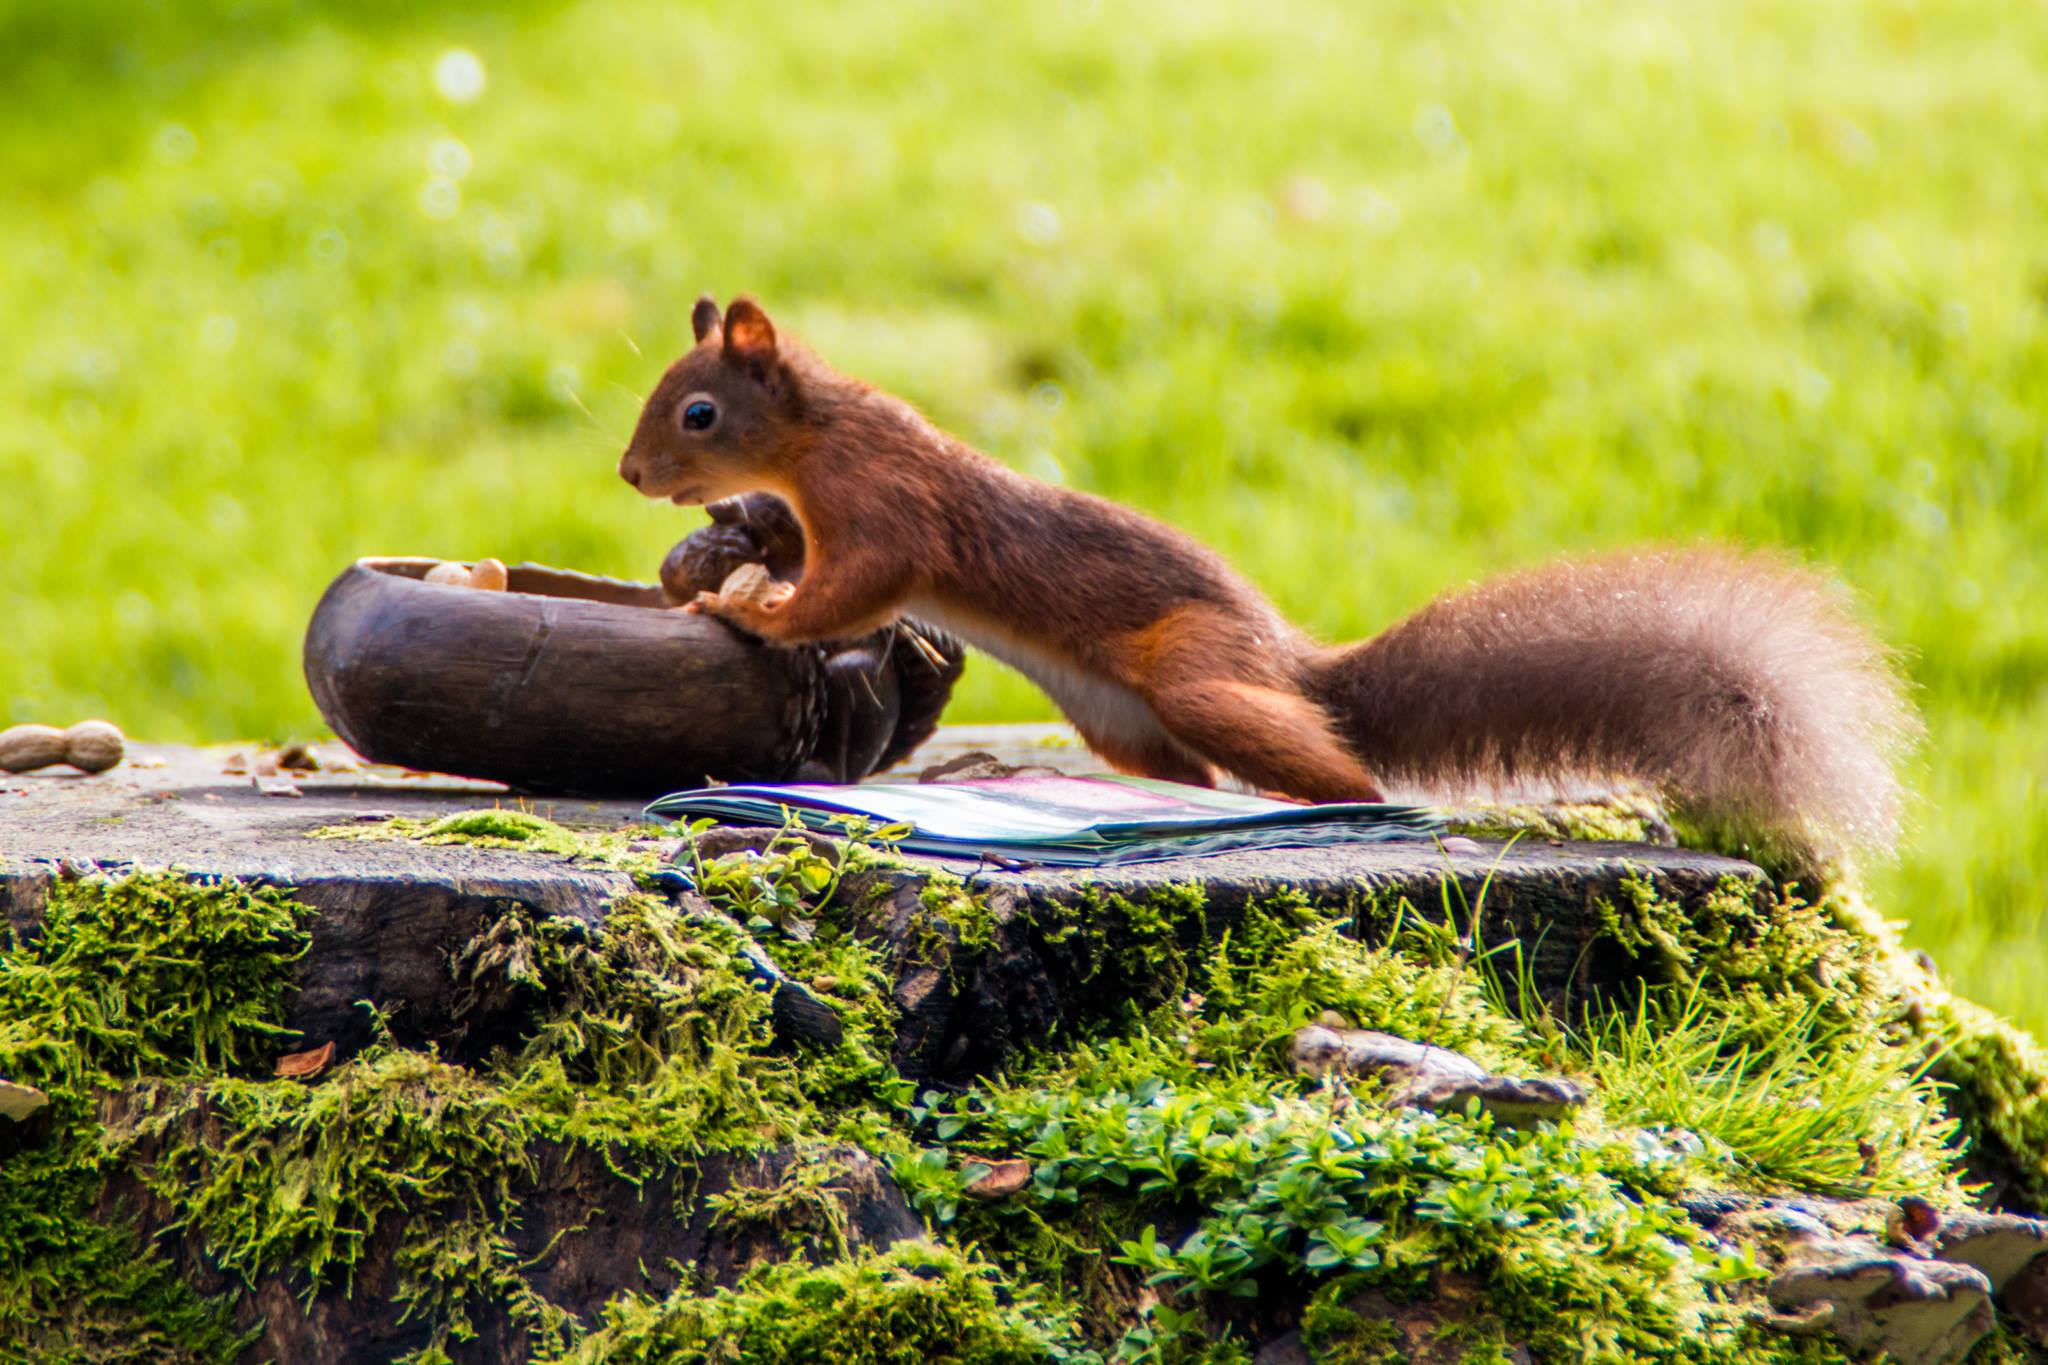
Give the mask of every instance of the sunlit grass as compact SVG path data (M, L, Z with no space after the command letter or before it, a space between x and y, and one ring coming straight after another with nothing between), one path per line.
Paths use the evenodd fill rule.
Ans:
M1738 1019L1709 1006L1697 992L1653 997L1646 988L1634 1009L1610 1009L1570 1035L1573 1054L1595 1082L1608 1119L1624 1124L1683 1129L1723 1147L1749 1177L1767 1184L1845 1194L1892 1194L1923 1189L1944 1168L1957 1125L1941 1108L1930 1056L1863 1034L1846 1034L1825 1024L1822 1002L1771 1023L1767 1036L1745 1040Z
M1904 649L1932 721L1919 834L1877 890L1968 991L2037 1025L2048 759L2048 412L2048 211L2037 140L2048 119L2048 11L2018 3L1434 4L685 5L619 0L497 9L216 0L194 5L0 4L0 171L0 723L108 714L142 735L195 739L311 733L319 724L296 671L299 631L328 578L363 552L492 554L646 577L695 516L640 501L612 473L619 444L701 290L758 292L784 324L1019 467L1135 502L1214 541L1303 621L1333 638L1370 632L1448 584L1569 549L1704 536L1797 546L1862 589L1877 628ZM1021 681L977 663L955 718L1049 715ZM475 55L481 90L446 85L436 73L453 49Z

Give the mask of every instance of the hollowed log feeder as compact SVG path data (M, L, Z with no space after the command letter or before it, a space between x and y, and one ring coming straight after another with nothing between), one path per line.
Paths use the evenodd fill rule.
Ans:
M961 646L926 630L945 662L937 664L890 629L843 646L778 647L755 640L717 619L673 610L681 580L665 588L529 564L511 567L507 592L482 591L424 582L434 558L383 557L358 560L331 584L307 628L303 668L316 705L341 740L372 761L494 780L538 794L646 797L710 781L855 780L898 761L929 735L961 669ZM693 536L732 540L732 527L722 522ZM704 557L703 573L723 572L724 556Z

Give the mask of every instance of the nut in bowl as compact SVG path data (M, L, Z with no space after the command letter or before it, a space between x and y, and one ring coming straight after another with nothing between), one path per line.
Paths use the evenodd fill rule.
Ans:
M465 587L483 591L502 592L508 590L509 578L508 570L502 561L495 558L485 558L472 565L457 561L443 561L428 569L424 576L425 583L446 586Z

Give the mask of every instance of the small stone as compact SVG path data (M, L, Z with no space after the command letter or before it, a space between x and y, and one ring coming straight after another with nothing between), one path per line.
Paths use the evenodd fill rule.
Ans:
M1462 855L1479 855L1482 851L1481 846L1474 840L1467 837L1454 835L1444 837L1439 840L1440 847L1447 853Z
M279 751L275 761L278 769L288 771L311 772L320 770L321 765L309 745L302 743L294 743Z
M1524 1127L1543 1122L1559 1122L1583 1106L1587 1099L1584 1089L1572 1081L1554 1078L1516 1078L1488 1075L1474 1082L1442 1081L1430 1086L1407 1089L1397 1095L1397 1103L1438 1111L1458 1111L1474 1100L1499 1123L1508 1127Z
M1335 1072L1359 1076L1376 1076L1392 1082L1411 1082L1417 1079L1474 1081L1488 1074L1475 1061L1456 1051L1418 1043L1376 1031L1335 1028L1319 1023L1296 1030L1289 1056L1297 1072L1320 1075Z
M34 1087L0 1079L0 1115L15 1121L24 1120L48 1104L48 1098L45 1093Z
M270 797L288 797L295 798L303 796L302 790L288 777L273 774L269 775L259 774L252 777L252 784L262 795Z
M837 1009L821 999L802 983L784 978L776 984L771 1000L771 1020L778 1036L800 1038L829 1048L838 1046L844 1037L844 1023Z
M1884 1248L1868 1238L1815 1237L1793 1245L1794 1263L1771 1279L1765 1293L1774 1313L1765 1324L1795 1334L1830 1333L1855 1352L1884 1351L1901 1365L1956 1365L1994 1325L1990 1283L1983 1273L1971 1266L1924 1260Z
M975 1199L990 1200L1007 1197L1020 1191L1031 1181L1033 1170L1029 1162L1021 1159L1010 1159L987 1163L978 1162L973 1164L986 1166L984 1173L967 1181L965 1192Z
M1372 1031L1333 1028L1318 1024L1296 1030L1289 1057L1297 1072L1319 1075L1332 1073L1376 1077L1389 1085L1388 1102L1397 1106L1458 1111L1474 1100L1498 1122L1511 1127L1561 1120L1586 1103L1585 1089L1573 1082L1557 1078L1517 1078L1494 1075L1460 1052Z
M991 780L1022 776L1041 776L1058 775L1059 770L1041 765L1017 765L1006 763L989 752L977 750L962 754L923 769L917 779L920 784Z
M2048 1221L2009 1213L1990 1213L1964 1208L1936 1218L1936 1225L1922 1240L1932 1239L1932 1254L1942 1260L1974 1266L1986 1276L1996 1294L2048 1251ZM1925 1202L1903 1199L1902 1205Z

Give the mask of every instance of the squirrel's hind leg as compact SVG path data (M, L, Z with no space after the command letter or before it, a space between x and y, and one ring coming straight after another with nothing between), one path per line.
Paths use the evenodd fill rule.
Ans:
M1131 775L1206 787L1214 786L1214 773L1210 767L1163 732L1149 738L1137 738L1097 731L1094 726L1076 725L1093 752L1117 771Z
M1187 748L1253 785L1315 802L1380 801L1383 795L1366 769L1336 734L1325 710L1294 693L1233 680L1192 678L1148 691L1147 700L1166 731Z

